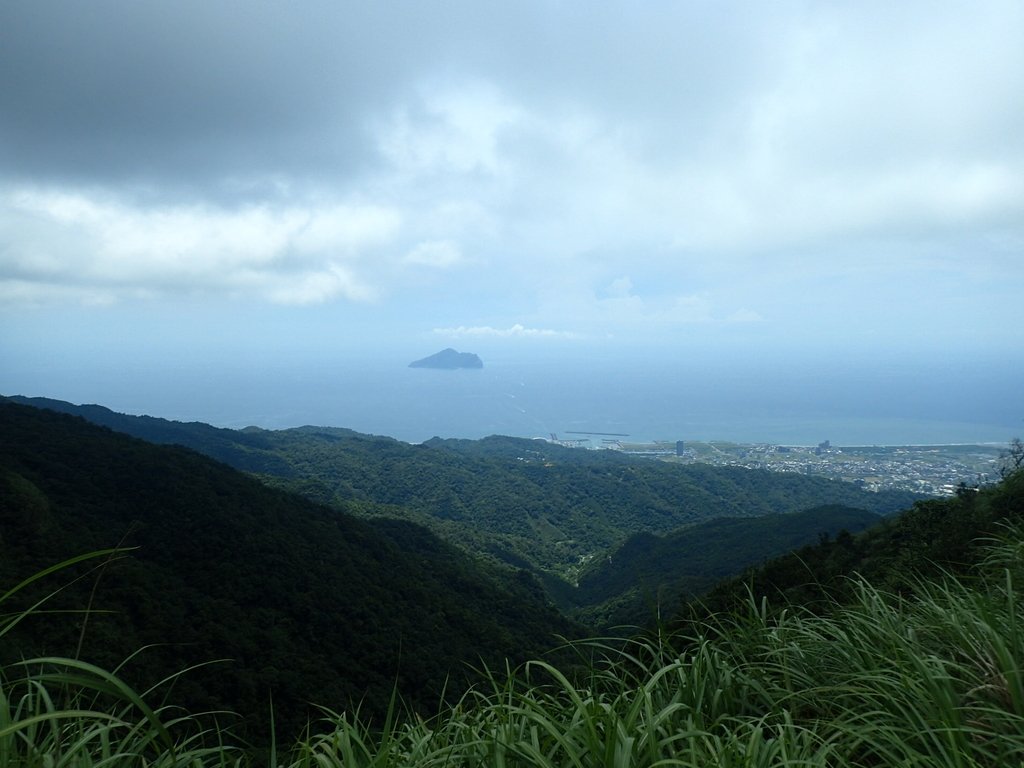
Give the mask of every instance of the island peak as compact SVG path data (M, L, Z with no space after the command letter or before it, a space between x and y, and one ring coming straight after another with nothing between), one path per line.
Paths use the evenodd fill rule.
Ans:
M479 356L473 353L461 352L451 348L447 348L439 352L411 363L408 367L417 368L451 369L472 368L483 368L483 363Z

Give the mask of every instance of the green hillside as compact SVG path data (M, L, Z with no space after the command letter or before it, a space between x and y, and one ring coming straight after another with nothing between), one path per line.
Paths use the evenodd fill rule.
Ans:
M436 766L531 768L610 766L798 766L816 768L907 766L963 768L1017 766L1024 751L1024 636L1020 624L1024 570L1024 472L1016 471L998 485L937 502L926 502L870 532L804 549L815 558L797 570L795 557L774 561L716 593L724 608L710 610L708 602L691 605L675 632L621 644L588 641L576 647L587 668L571 670L558 661L536 659L517 669L499 670L452 706L441 706L432 717L406 716L400 706L391 716L369 720L350 710L329 712L311 733L271 751L242 748L230 728L198 712L178 709L155 695L131 691L116 674L60 660L6 666L0 684L0 759L5 766L103 765L112 768L138 765L213 768L274 764L286 768L432 768ZM18 477L5 486L24 508L46 513L46 497ZM835 565L836 580L819 584L838 551L858 551L850 563L875 575L876 582L841 575L852 570ZM12 617L9 597L3 599L0 638L6 639ZM327 666L319 685L309 689L310 699L328 702L319 692L331 683ZM811 586L809 606L795 599ZM71 624L78 618L64 615L56 621Z
M496 664L544 653L574 628L545 600L537 583L527 575L486 569L420 526L393 520L366 521L280 491L188 449L154 445L54 412L0 401L0 584L5 588L54 563L85 552L120 545L136 548L99 571L84 574L49 607L97 611L91 616L39 615L2 637L1 659L8 663L26 654L73 654L82 632L82 657L111 669L143 648L122 670L128 679L143 687L194 663L229 660L188 673L175 685L175 699L195 709L231 709L264 724L272 691L280 725L292 731L306 722L310 699L345 709L361 701L364 713L383 713L396 681L409 704L430 711L444 690L457 694L471 677L469 665ZM22 594L29 602L39 591ZM53 589L52 579L39 588Z
M749 517L787 514L825 505L843 505L885 515L907 507L919 496L902 492L869 493L844 483L811 477L729 467L683 466L625 456L614 452L571 449L541 441L496 437L475 441L434 439L418 446L338 428L310 427L273 431L256 429L234 430L117 414L99 406L76 406L58 401L17 398L22 402L74 413L101 424L154 442L182 444L322 503L370 516L400 516L424 525L464 549L537 574L555 597L577 579L582 562L601 556L636 533L667 534L683 526L718 517Z
M653 624L661 610L674 611L683 599L702 595L720 581L769 558L780 556L805 545L846 532L860 531L879 522L881 517L873 513L842 506L826 506L784 515L768 515L752 518L719 518L691 525L663 536L646 533L636 534L606 556L595 560L581 574L577 589L570 594L576 608L573 614L587 625L607 629L617 626L643 627Z
M887 519L856 536L846 533L773 559L730 580L722 581L692 608L699 617L709 610L728 610L752 598L778 605L789 603L811 606L852 599L857 578L865 578L878 587L902 595L913 595L920 578L937 578L946 574L965 575L977 563L988 544L1006 534L1007 526L1024 525L1024 474L1018 469L997 485L980 491L963 486L957 497L919 501L905 512Z

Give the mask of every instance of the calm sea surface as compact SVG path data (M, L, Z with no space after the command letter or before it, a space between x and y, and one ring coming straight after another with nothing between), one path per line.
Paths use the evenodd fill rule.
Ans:
M270 364L232 370L188 369L147 376L143 371L76 392L22 392L104 404L116 410L213 423L221 426L281 428L308 424L337 426L418 443L433 436L471 438L500 434L528 437L570 436L571 432L619 433L633 440L726 440L808 445L827 439L838 445L1004 442L1024 433L1022 402L1011 371L1002 376L969 368L963 371L882 368L867 374L863 368L748 370L741 366L694 367L682 362L629 366L597 362L525 363L490 361L483 370L444 371L407 368L402 362L342 364L327 361L299 366Z

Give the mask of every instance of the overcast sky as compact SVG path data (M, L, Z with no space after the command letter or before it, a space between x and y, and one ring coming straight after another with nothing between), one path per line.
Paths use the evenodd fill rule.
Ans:
M1024 2L950 2L505 2L209 2L34 1L0 4L0 355L7 356L7 389L18 383L15 369L49 354L103 362L111 352L254 349L342 349L368 343L413 349L558 350L651 347L666 355L690 345L868 355L960 356L980 350L1021 358L1020 306L1024 288Z

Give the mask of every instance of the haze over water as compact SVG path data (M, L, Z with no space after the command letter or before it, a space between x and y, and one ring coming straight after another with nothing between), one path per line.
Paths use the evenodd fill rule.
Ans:
M285 428L309 424L342 427L416 443L433 437L478 438L493 434L527 437L572 437L571 432L621 433L633 440L721 440L811 445L827 439L838 445L880 445L1006 442L1023 431L1011 371L967 368L953 374L943 365L905 370L836 365L770 371L722 361L712 365L681 361L506 359L487 360L483 370L408 369L406 359L283 361L247 366L142 366L109 374L77 375L56 386L53 372L35 388L6 394L46 395L81 402L96 402L120 411L233 427Z

